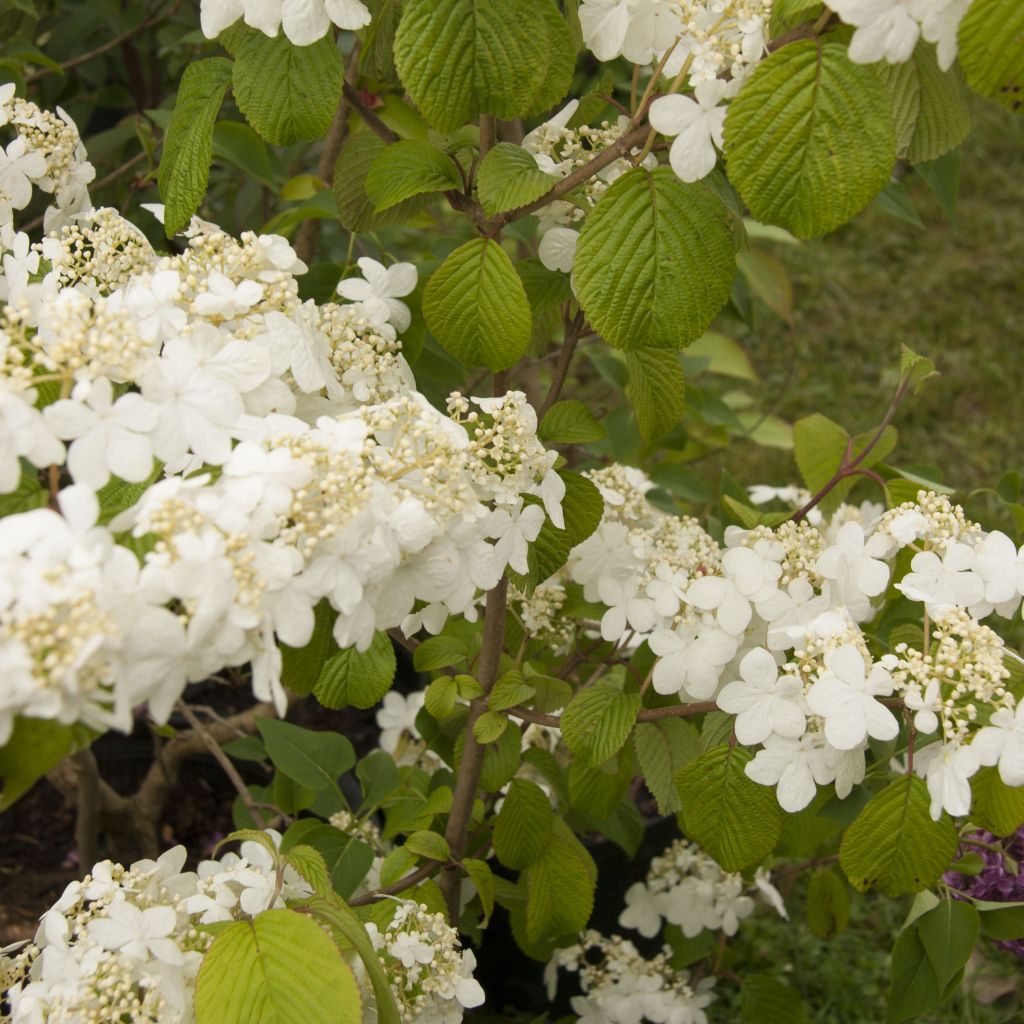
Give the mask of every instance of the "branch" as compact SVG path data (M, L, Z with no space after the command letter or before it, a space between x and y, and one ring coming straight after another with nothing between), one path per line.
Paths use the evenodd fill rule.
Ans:
M393 896L414 887L423 881L437 873L444 865L441 861L429 861L413 872L391 885L349 900L349 906L361 906L368 905L388 896Z
M343 85L343 96L364 122L375 134L385 142L390 144L399 141L401 137L384 123L364 102L358 92L352 84L346 80Z
M564 386L573 356L580 338L585 332L585 316L581 310L566 328L564 340L558 355L558 359L551 384L546 395L537 411L537 420L541 420L546 412L555 404Z
M164 20L174 15L184 0L175 0L165 11L162 4L141 22L97 47L59 65L60 72L66 72L91 60L119 46ZM54 68L44 67L27 77L27 83L30 84L55 70Z
M483 761L484 750L475 737L473 730L474 724L487 708L487 697L496 680L504 641L508 578L504 575L496 587L487 593L485 610L483 640L476 676L485 693L471 702L465 728L465 742L457 773L451 808L445 834L453 862L461 860L466 850L471 814ZM458 924L460 871L457 864L449 864L441 876L439 884L449 910L449 918L453 928Z
M717 710L719 706L713 701L641 709L636 719L638 723L678 717L689 717ZM504 712L523 721L560 729L560 716L540 713L528 708L516 706Z
M491 222L491 231L495 232L505 225L521 217L534 212L561 198L617 160L628 155L631 150L645 141L648 133L648 127L639 126L632 129L585 164L575 170L552 187L548 192L533 202L501 214Z
M224 752L220 744L200 721L189 706L180 700L176 706L206 747L224 771L239 795L244 805L260 829L266 828L266 823L251 793L232 762Z

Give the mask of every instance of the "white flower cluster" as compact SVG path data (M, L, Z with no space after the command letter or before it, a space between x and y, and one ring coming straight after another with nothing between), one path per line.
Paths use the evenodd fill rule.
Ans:
M463 1018L463 1010L482 1005L485 992L472 975L476 962L474 951L460 948L457 930L448 925L442 913L431 913L425 905L399 900L394 916L382 930L371 923L366 926L389 981L403 1024L458 1024ZM361 973L356 964L357 977Z
M0 977L11 1024L38 1024L60 1021L100 1024L119 1021L159 1024L189 1024L194 1020L193 997L199 965L214 936L196 925L250 918L268 909L283 907L286 899L307 897L312 890L288 867L279 886L272 855L262 843L250 840L243 843L239 854L229 853L217 860L203 862L196 873L182 871L187 854L183 846L176 847L155 860L139 861L128 869L108 861L97 864L81 882L72 882L44 916L34 940L12 956L0 956ZM267 833L276 846L281 841L279 833Z
M846 24L856 27L848 52L851 60L866 64L884 60L890 63L901 63L909 59L920 39L936 44L938 64L943 71L951 67L957 55L957 39L959 26L972 0L835 0L828 5Z
M692 518L668 516L646 502L650 482L636 469L612 467L589 474L605 497L606 513L596 532L573 550L566 571L588 600L602 604L601 637L627 650L646 640L657 657L651 681L656 692L689 701L712 701L735 718L737 740L760 748L745 772L758 783L775 786L781 807L795 812L812 801L818 785L833 784L842 799L863 779L868 739L894 740L900 727L891 707L906 702L922 735L912 767L927 780L934 816L969 812L969 778L983 765L997 765L1007 785L1024 785L1024 716L1007 686L1009 655L999 634L980 621L995 611L1004 616L1015 615L1024 594L1024 554L1001 532L985 533L945 498L929 492L880 516L869 508L841 507L828 523L787 522L775 529L728 527L723 550ZM918 637L874 656L861 626L873 618L885 594L920 604ZM905 547L914 551L908 570L894 579L898 556Z
M571 129L568 125L580 104L575 98L553 117L532 130L524 139L522 145L533 156L540 170L562 180L601 152L617 142L628 129L629 119L621 115L614 125L606 121L598 127L582 125ZM556 200L537 212L540 235L539 257L546 268L568 273L572 270L581 222L600 197L614 181L634 165L624 157L614 161L582 185L580 191L586 207L566 200ZM657 159L649 154L642 165L651 168L657 165Z
M88 160L75 123L59 106L56 114L40 109L36 104L16 96L14 83L0 84L0 126L15 137L5 147L0 146L0 254L3 258L3 280L0 284L0 299L8 300L39 267L39 254L31 248L29 237L15 228L15 214L29 207L35 190L52 197L52 202L42 212L45 232L58 230L69 223L72 217L91 206L87 187L96 174Z
M651 862L646 881L634 883L625 894L626 906L617 920L622 927L634 929L648 939L660 933L665 922L678 926L687 938L693 938L704 930L721 931L727 936L735 935L741 921L753 913L755 906L750 890L761 894L783 917L787 916L781 897L763 869L759 869L752 887L747 885L739 873L726 873L716 861L698 847L680 838Z
M241 18L245 24L273 38L283 29L285 35L295 46L305 46L314 43L330 31L332 25L342 29L355 30L365 27L371 20L370 12L361 0L201 0L200 13L202 31L207 38L214 38Z
M578 974L578 981L582 994L571 998L571 1006L580 1024L640 1024L645 1021L654 1024L708 1024L705 1009L713 1000L714 977L706 978L692 986L688 972L674 970L670 965L671 951L669 947L650 959L643 956L629 940L616 935L608 938L593 929L582 935L579 943L556 951L545 970L549 999L554 999L557 990L559 969Z
M366 649L378 629L439 630L450 613L475 619L479 594L495 585L507 566L525 572L527 549L547 515L561 527L564 483L552 467L557 455L538 442L536 415L521 392L481 399L452 395L446 416L417 393L394 326L410 322L402 297L415 286L415 268L360 260L365 279L346 278L338 290L360 300L342 305L301 302L295 275L306 270L284 238L247 233L237 240L210 224L193 220L182 254L161 257L134 226L109 209L88 211L42 242L40 273L16 286L0 318L0 494L37 485L30 467L49 471L52 507L6 517L0 543L0 743L18 714L129 729L131 708L144 700L163 721L187 682L207 678L224 667L252 664L255 694L283 706L278 642L302 647L312 634L314 606L325 597L339 614L333 632L340 646ZM102 526L96 491L105 506L133 506ZM64 461L71 485L55 493Z

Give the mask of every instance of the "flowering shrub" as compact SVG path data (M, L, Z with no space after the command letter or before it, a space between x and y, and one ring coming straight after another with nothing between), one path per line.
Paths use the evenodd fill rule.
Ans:
M0 228L5 306L0 324L0 734L5 805L68 755L87 778L91 740L145 716L165 734L178 711L236 785L240 849L185 873L183 848L123 868L104 860L47 911L33 943L3 953L4 1005L11 1020L454 1022L486 1000L471 948L499 907L521 951L546 965L553 999L563 970L576 976L571 1008L581 1022L699 1024L711 1019L725 944L760 900L788 915L769 870L784 856L811 856L816 900L838 921L853 889L919 895L895 944L889 1018L894 1024L938 1007L956 987L980 930L1019 949L1024 916L1005 885L1024 812L1024 671L1011 645L1024 591L1024 551L1008 533L982 528L936 482L889 464L900 406L935 372L929 359L903 348L893 400L874 431L857 437L823 415L807 416L791 432L802 488L723 485L720 507L698 519L660 483L685 410L683 348L722 358L708 325L729 301L751 236L816 237L844 224L893 183L893 168L934 162L957 147L969 125L963 82L1016 108L1024 81L1024 15L1015 0L838 0L829 7L797 0L406 0L402 2L201 0L200 28L229 54L194 60L184 73L162 145L159 204L133 220L89 200L93 172L72 120L0 88ZM319 174L292 179L311 204L237 238L201 216L220 110L228 92L255 135L275 148L323 138ZM590 928L599 877L584 836L598 834L634 856L643 838L640 789L683 833L627 892L619 922L637 941ZM358 761L346 737L284 722L291 698L311 694L326 708L378 709L379 748ZM233 751L234 724L199 720L185 688L205 680L244 682L257 702ZM632 405L631 440L608 435L581 375L577 397L562 398L582 351ZM358 272L324 281L308 267L324 212L350 230ZM394 260L379 233L433 212L441 244L428 266ZM763 974L743 983L744 1014L756 1022L797 994ZM570 97L579 50L611 66L596 93ZM266 791L248 787L227 756L267 758L277 775ZM397 643L426 684L411 694L396 688ZM149 242L147 215L164 225L167 252ZM729 407L704 401L704 426ZM101 805L122 806L92 778ZM850 493L870 483L878 503Z

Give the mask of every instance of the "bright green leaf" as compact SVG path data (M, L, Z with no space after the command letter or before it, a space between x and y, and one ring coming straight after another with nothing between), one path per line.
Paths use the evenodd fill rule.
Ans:
M629 351L626 358L629 376L626 394L632 406L641 437L648 441L656 440L674 428L681 418L685 408L685 380L678 354L671 350L648 348Z
M468 653L465 643L460 639L449 636L442 635L428 638L420 643L413 653L413 661L415 669L419 672L436 670L459 664L465 660Z
M544 855L551 841L554 817L549 799L536 783L517 777L512 781L495 823L492 841L497 858L505 866L517 870L529 867Z
M574 275L577 294L592 326L611 344L626 350L651 347L680 348L699 338L728 299L735 270L734 247L724 205L703 185L683 183L668 166L649 171L637 167L615 180L586 219L577 247Z
M442 862L447 860L451 855L450 847L444 837L435 832L427 830L418 830L407 837L404 844L407 849L418 856L428 859Z
M650 722L637 723L633 733L633 745L635 754L647 787L657 802L660 814L674 814L682 808L679 795L674 783L675 776L682 767L700 755L700 738L693 726L680 719L666 718Z
M1024 6L1017 0L973 0L960 24L958 38L960 63L972 88L983 95L992 96L1017 113L1024 109Z
M635 723L641 702L639 694L625 693L613 686L600 682L578 692L561 715L561 729L566 745L585 764L596 768L623 747Z
M538 437L546 443L581 444L600 441L605 437L605 430L588 407L583 402L576 400L564 400L555 403L544 415L538 427Z
M557 183L558 179L541 171L532 155L520 146L503 142L492 148L481 163L477 174L477 188L480 201L486 215L491 216L529 204L543 196Z
M386 633L378 631L374 635L369 648L363 653L353 647L342 650L332 656L323 666L313 692L319 702L326 707L338 709L349 706L365 709L377 704L389 690L394 679L397 664L392 642Z
M888 182L896 157L895 137L888 93L871 67L850 62L844 45L801 39L779 48L759 64L729 106L724 128L730 178L756 219L784 226L799 237L808 238L828 233L858 213Z
M414 140L403 140L386 146L375 158L366 179L366 192L378 214L395 206L405 200L421 194L441 192L461 187L461 183L455 163L444 152L425 142Z
M457 248L430 278L423 295L423 312L428 326L443 348L460 361L475 366L484 365L493 372L512 367L526 351L530 343L532 318L524 287L509 258L498 242L492 239L476 238Z

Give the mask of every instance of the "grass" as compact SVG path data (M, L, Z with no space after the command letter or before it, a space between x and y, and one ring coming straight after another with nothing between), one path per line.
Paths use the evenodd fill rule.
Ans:
M775 254L791 275L795 292L795 330L792 337L783 323L762 310L755 330L743 342L763 380L767 397L782 393L775 411L789 421L819 410L855 432L874 426L886 408L896 379L895 367L901 342L934 360L940 372L897 416L901 438L896 462L938 465L947 483L964 489L993 484L1005 470L1023 468L1021 407L1024 383L1024 120L991 102L975 102L973 129L963 147L960 196L955 222L950 225L923 179L913 174L905 181L925 227L920 229L871 207L837 233L798 247L774 245ZM789 456L744 444L731 452L724 461L740 480L785 483L797 476Z

